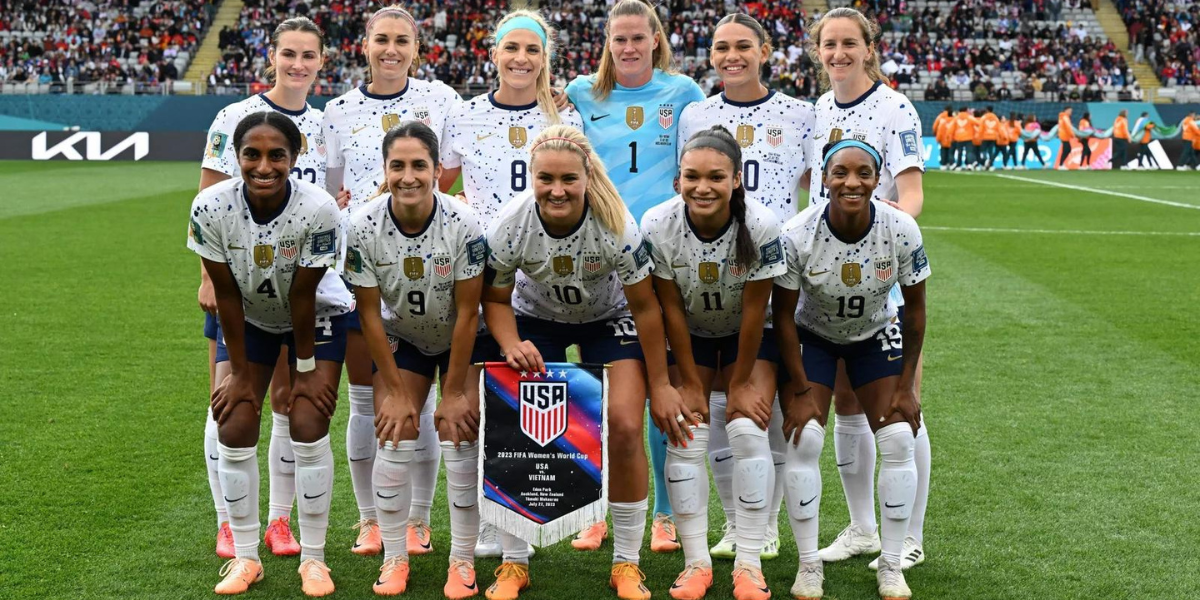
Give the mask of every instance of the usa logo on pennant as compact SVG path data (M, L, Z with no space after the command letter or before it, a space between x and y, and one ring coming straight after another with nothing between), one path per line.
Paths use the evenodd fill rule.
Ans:
M778 147L783 141L783 131L782 127L767 127L766 131L768 144L773 147Z
M586 272L595 273L601 270L602 266L602 261L600 256L596 255L585 255L582 260L584 269Z
M664 104L659 107L658 112L659 116L658 121L661 127L665 129L669 129L673 123L673 117L674 109L672 105Z
M289 239L280 241L279 246L279 252L281 256L288 260L294 259L298 253L298 246L294 240Z
M440 278L447 278L450 274L452 270L452 266L450 256L436 256L432 258L433 270Z
M892 278L894 270L894 261L892 257L879 257L874 260L876 278L886 282Z
M566 432L568 419L567 381L520 381L519 386L520 400L520 430L533 441L545 447Z

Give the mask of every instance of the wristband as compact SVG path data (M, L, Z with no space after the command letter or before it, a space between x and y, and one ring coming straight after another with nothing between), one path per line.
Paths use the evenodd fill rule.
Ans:
M304 373L314 371L316 367L315 357L311 357L306 359L297 359L296 364L297 372Z

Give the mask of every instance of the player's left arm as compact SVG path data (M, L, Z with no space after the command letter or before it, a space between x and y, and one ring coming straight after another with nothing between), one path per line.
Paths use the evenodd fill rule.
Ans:
M773 398L767 399L751 385L750 380L762 341L765 324L767 305L770 299L773 286L773 277L745 282L742 294L742 316L738 340L738 356L732 367L730 378L729 403L731 416L734 412L750 419L761 429L766 430L771 417Z
M456 320L453 328L448 371L442 378L442 399L435 412L435 423L438 430L443 430L441 421L445 421L452 440L456 445L461 442L472 442L478 437L479 415L478 403L472 405L466 392L467 375L478 328L478 321L483 289L483 271L486 258L486 243L480 227L472 222L473 227L455 259L456 269L456 280L454 286L454 300L456 308Z
M318 370L302 370L301 361L313 359L315 353L316 309L316 293L318 285L326 270L326 267L297 267L288 296L292 319L295 357L297 357L297 371L292 394L289 400L289 410L296 398L303 397L309 399L318 410L327 418L332 418L336 397L335 388L327 382L322 382Z
M917 167L912 167L895 176L898 199L896 203L900 209L914 218L918 218L922 212L924 199L923 190L923 171Z
M645 361L651 401L651 416L656 426L665 433L674 446L683 446L692 438L689 427L699 424L676 389L670 384L666 356L666 338L661 309L649 274L641 280L624 286L625 295L636 326Z

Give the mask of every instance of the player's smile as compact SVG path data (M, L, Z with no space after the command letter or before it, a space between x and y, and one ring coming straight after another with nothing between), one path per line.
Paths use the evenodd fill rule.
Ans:
M532 165L534 173L534 194L539 207L542 219L554 234L565 233L574 227L582 218L585 204L584 199L587 182L587 178L582 160L576 153L564 150L545 150L537 153L536 160Z
M388 189L392 195L397 214L406 211L414 210L420 213L422 219L432 211L434 183L440 174L440 168L435 166L429 152L417 138L401 138L393 140L388 149L386 164L386 173Z
M830 193L830 197L839 212L851 217L859 215L865 210L878 183L878 174L873 158L865 151L859 148L850 147L839 150L831 157L826 169L825 180Z
M280 35L279 44L271 56L271 60L281 81L291 88L307 90L312 84L322 65L323 59L320 39L312 33L303 31L289 31Z
M295 160L289 149L288 142L282 133L270 126L260 125L249 130L244 136L238 156L247 192L252 199L266 201L281 200L286 190L286 181Z
M365 44L365 51L371 64L373 78L382 78L396 80L406 78L416 50L416 33L407 20L400 18L383 18L373 25L369 40Z
M832 80L841 81L855 72L857 66L865 61L871 48L864 40L862 32L857 23L849 18L836 18L827 22L820 32L820 55L822 64Z
M731 175L734 171L732 161L719 151L709 148L696 148L686 152L681 160L679 184L681 194L688 208L688 216L702 231L706 235L713 235L729 221L731 214L729 203L732 193L740 184L740 177Z
M542 51L541 40L534 32L523 29L517 29L507 33L495 53L495 61L500 71L505 74L504 80L506 84L517 89L523 89L533 84L541 73L542 65Z
M765 59L763 55L765 51L752 29L738 23L728 23L721 26L714 35L711 62L727 85L731 83L737 84L757 79L760 66Z
M658 43L648 18L634 15L616 17L610 23L609 49L612 54L617 73L620 78L636 85L641 85L646 83L640 79L647 79L653 67L651 60Z

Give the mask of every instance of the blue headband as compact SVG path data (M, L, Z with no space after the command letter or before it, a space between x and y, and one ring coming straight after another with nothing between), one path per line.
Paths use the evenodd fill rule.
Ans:
M824 156L823 165L827 165L832 155L841 150L851 147L859 148L867 152L873 159L875 163L877 172L879 171L882 163L881 156L877 150L868 144L856 139L842 139L831 146Z
M494 36L495 43L499 43L507 34L516 29L522 29L531 31L538 35L541 40L543 48L547 45L547 36L544 28L533 18L526 16L517 16L507 21L498 28Z

